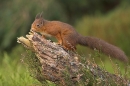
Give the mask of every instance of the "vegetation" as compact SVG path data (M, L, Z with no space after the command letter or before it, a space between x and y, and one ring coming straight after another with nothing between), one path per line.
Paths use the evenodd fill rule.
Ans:
M21 46L17 44L16 39L20 36L24 36L30 29L31 23L32 23L34 19L36 14L43 11L44 15L44 19L45 18L49 20L57 20L61 21L66 22L74 26L79 33L85 36L93 36L101 38L112 44L113 44L121 48L125 52L129 59L130 55L130 51L129 46L130 42L129 37L130 39L130 11L129 0L99 0L98 4L95 0L82 0L84 1L76 0L56 0L58 1L52 0L33 0L29 1L25 0L11 0L9 1L5 0L1 0L0 7L0 20L1 18L0 25L0 41L1 39L0 46L0 86L18 86L37 85L41 85L38 81L31 77L27 67L20 59L23 59L23 55L26 51ZM95 61L95 62L108 71L112 73L119 74L116 72L118 68L119 69L121 74L125 77L125 69L126 65L123 65L125 64L111 59L115 62L111 62L110 58L103 55L100 55L95 52L93 52L85 47L78 46L78 53L80 53L80 55L84 57L82 61L86 60L86 56L96 60ZM109 8L109 10L105 10L109 7L110 7L113 5L112 8ZM129 79L130 75L126 75ZM115 66L115 69L113 69L113 66ZM73 4L75 1L76 5Z
M36 85L40 86L41 85L37 80L30 76L30 73L27 68L23 60L23 56L22 58L19 54L18 57L14 57L9 55L6 53L4 53L4 54L0 56L1 59L0 62L1 60L0 65L0 69L1 67L0 72L0 86L27 86Z

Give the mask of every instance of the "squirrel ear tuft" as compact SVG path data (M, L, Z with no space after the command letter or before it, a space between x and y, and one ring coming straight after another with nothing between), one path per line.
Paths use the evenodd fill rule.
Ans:
M36 19L42 18L43 16L43 12L39 13L38 13L35 18Z
M35 18L35 19L39 19L40 17L40 13L38 13Z
M41 12L40 17L41 19L43 16L43 12Z

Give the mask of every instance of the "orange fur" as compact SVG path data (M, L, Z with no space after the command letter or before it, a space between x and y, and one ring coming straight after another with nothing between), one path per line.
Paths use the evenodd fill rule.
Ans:
M36 20L32 23L31 30L32 30L36 32L38 32L45 36L53 36L57 39L59 44L63 45L63 47L68 49L69 50L74 50L76 49L76 45L79 44L90 47L92 49L96 48L98 50L109 56L114 57L121 60L126 62L128 61L127 57L122 50L117 47L106 42L100 39L93 37L88 37L90 36L84 37L77 33L75 29L70 25L69 24L58 21L50 21L43 19L41 14L38 14L35 19Z

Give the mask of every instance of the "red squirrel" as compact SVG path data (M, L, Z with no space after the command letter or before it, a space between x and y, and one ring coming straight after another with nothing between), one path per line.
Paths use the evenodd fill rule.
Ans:
M85 37L81 35L70 25L69 24L58 21L51 21L45 20L42 16L42 14L37 14L33 23L32 22L31 31L33 31L38 32L44 36L42 37L47 36L51 36L55 37L58 41L58 44L62 45L65 48L69 50L76 50L76 45L79 44L85 46L87 46L92 49L96 49L109 56L112 57L116 58L122 61L127 62L128 60L127 56L124 53L121 49L98 38L94 37L87 36Z

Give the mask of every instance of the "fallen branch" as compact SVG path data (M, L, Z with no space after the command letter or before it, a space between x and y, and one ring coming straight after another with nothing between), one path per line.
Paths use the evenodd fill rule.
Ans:
M18 39L18 43L20 43L26 48L32 51L32 53L25 58L29 58L29 61L35 57L35 60L31 60L33 61L33 63L28 65L32 66L35 65L35 70L37 70L34 74L35 78L39 80L41 83L46 82L46 80L52 81L53 82L57 84L57 85L66 86L92 85L97 85L101 86L108 85L128 85L128 80L125 79L118 75L111 74L104 70L100 68L95 64L90 61L86 61L85 64L82 63L77 59L81 57L77 54L71 51L67 51L62 48L62 46L58 45L55 43L50 42L50 41L43 38L39 34L35 33L25 36L28 38L20 37ZM37 64L39 65L36 65Z

